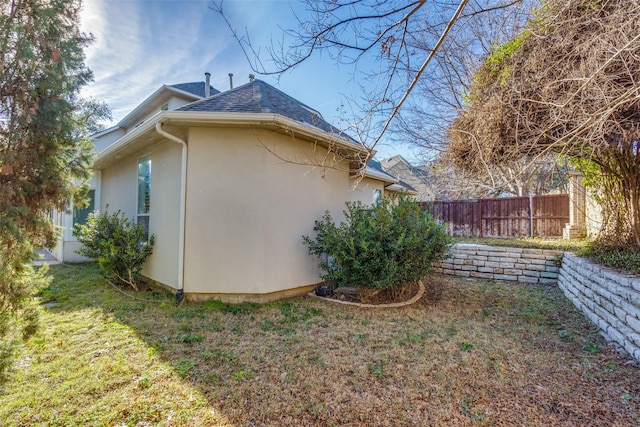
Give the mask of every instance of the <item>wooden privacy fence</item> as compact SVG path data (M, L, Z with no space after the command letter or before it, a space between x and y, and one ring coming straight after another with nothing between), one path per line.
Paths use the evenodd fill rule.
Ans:
M526 197L498 198L448 201L421 202L422 208L428 211L436 218L448 224L448 233L453 236L498 237L562 237L564 227L569 221L569 197L566 193L558 195L545 195Z

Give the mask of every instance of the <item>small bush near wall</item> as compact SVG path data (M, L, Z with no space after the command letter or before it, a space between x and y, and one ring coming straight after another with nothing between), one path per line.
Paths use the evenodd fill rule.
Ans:
M106 212L90 214L86 224L78 226L75 231L79 242L83 245L77 252L81 255L95 259L98 263L116 282L130 285L136 290L142 268L148 256L151 255L154 242L154 236L148 237L145 229L140 225L125 217L120 210L112 214Z
M405 197L398 198L383 198L379 205L369 208L360 203L347 203L344 222L339 225L335 225L331 216L327 211L320 222L316 220L314 230L317 234L314 239L304 235L303 240L309 247L309 253L317 256L320 260L320 266L324 271L322 278L327 281L335 281L341 286L354 287L361 291L391 288L396 289L400 292L408 285L421 279L431 268L434 262L441 260L447 252L450 241L443 226L439 224L413 201Z

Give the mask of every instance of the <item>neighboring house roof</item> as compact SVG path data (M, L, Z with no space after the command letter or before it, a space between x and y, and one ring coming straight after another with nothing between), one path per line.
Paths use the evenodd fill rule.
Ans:
M371 159L367 164L364 172L364 176L367 177L377 179L384 182L388 184L395 184L399 182L397 178L389 174L382 170L377 161Z
M428 173L419 167L413 166L399 154L388 159L384 159L379 163L381 168L386 172L399 178L400 182L412 188L416 195L418 200L425 201L434 199L435 193L428 178Z
M272 86L258 79L254 80L244 85L180 107L175 111L188 111L248 113L268 113L281 115L307 125L312 126L327 132L339 135L345 138L352 139L326 121L319 112Z
M379 163L382 169L388 171L392 170L397 171L407 170L412 174L426 180L428 176L427 172L419 167L414 166L405 159L401 155L397 155L387 159L385 159L380 162Z

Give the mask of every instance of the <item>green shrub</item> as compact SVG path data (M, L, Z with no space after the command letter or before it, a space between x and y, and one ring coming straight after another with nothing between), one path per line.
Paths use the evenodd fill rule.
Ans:
M611 268L623 270L636 275L640 275L640 251L636 248L632 246L626 246L622 245L618 246L608 242L604 243L598 240L591 242L589 246L577 254L588 257L595 262Z
M86 224L77 226L75 230L78 241L83 245L77 252L84 256L95 259L100 266L117 282L130 285L137 290L137 285L144 262L151 253L154 242L154 236L147 237L147 233L142 225L134 223L119 210L112 214L102 212L90 214Z
M336 226L330 214L326 212L321 220L315 222L314 230L317 233L315 239L303 235L304 242L309 246L309 253L318 256L323 273L322 278L326 281L335 281L338 285L373 290L391 288L401 289L425 276L435 262L442 259L448 251L450 241L443 226L439 224L412 199L405 197L383 199L379 205L369 208L360 203L347 203L347 208L344 212L345 221Z

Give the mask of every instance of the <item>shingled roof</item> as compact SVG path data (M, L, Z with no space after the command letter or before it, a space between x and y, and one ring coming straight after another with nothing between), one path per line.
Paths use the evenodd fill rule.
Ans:
M197 96L204 98L205 96L205 87L206 83L201 81L202 82L192 82L169 85L167 86L186 92L191 93ZM212 86L210 86L210 96L213 95L221 93Z
M268 113L281 115L302 123L312 126L328 132L348 137L324 120L320 113L308 106L263 81L256 79L244 85L180 107L176 111L228 112L233 113Z

